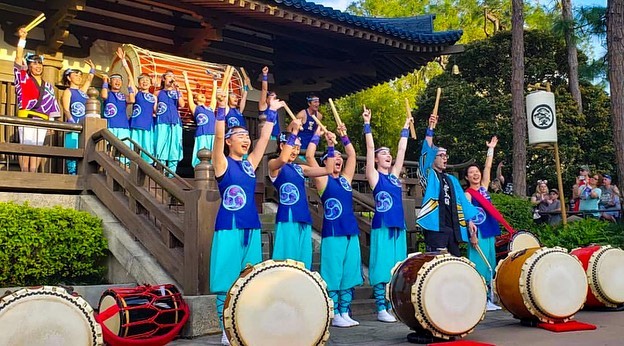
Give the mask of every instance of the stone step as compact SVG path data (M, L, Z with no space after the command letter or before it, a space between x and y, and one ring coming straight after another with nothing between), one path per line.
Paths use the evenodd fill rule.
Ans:
M358 316L371 315L376 314L376 307L374 299L358 299L352 301L351 306L351 316Z

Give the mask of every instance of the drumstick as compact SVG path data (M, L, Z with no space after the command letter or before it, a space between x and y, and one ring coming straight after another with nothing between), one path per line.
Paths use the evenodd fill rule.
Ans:
M476 250L487 266L490 273L490 285L492 285L493 275L492 267L482 251L479 245L478 244L474 246ZM490 286L490 300L493 304L493 290Z
M411 112L411 108L409 104L409 101L406 97L405 99L406 110L407 116L408 118L412 118L412 120L409 125L410 129L411 138L413 139L417 139L417 138L414 126L414 122L413 117Z
M244 67L241 67L240 69L243 76L244 82L245 80L245 85L247 85L249 90L254 90L251 84L251 82L248 76ZM247 83L248 82L250 83Z
M24 30L28 32L37 26L41 23L46 20L45 15L46 14L42 13L41 14L28 24L24 27Z
M328 100L333 114L336 121L337 126L339 126L343 125L333 101L330 97ZM340 135L343 136L345 135L343 131L340 131Z
M284 101L284 108L288 114L290 116L292 120L296 120L297 119L296 117L287 104ZM300 126L300 130L303 130L303 126Z
M437 88L436 98L433 111L432 114L433 115L436 117L436 121L437 120L439 104L441 93L441 88ZM433 127L435 130L435 125ZM436 122L437 124L437 121Z

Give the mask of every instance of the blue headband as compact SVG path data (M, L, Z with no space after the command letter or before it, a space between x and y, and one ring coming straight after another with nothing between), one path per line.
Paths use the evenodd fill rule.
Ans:
M123 80L123 78L121 74L112 74L109 78L109 79L118 78L122 80Z
M320 100L318 97L307 97L307 102L317 101L321 101Z
M63 77L67 77L72 73L78 73L82 74L82 71L81 71L77 69L69 68L65 70L63 74Z
M237 128L228 130L228 131L225 135L225 139L227 139L234 135L239 134L249 134L249 133L246 129L238 127Z
M389 152L391 150L387 147L381 147L377 149L373 152L376 154L380 152L385 150Z
M25 57L24 58L26 61L28 63L36 61L40 61L41 63L45 60L44 59L43 55L37 55L33 53L27 53Z

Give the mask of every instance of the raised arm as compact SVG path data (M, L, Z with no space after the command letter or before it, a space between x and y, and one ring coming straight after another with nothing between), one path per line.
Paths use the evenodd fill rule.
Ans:
M247 82L249 80L247 80L245 81L244 82L243 89L240 101L239 102L239 110L241 114L243 113L245 108L248 94L248 86Z
M345 151L347 155L347 159L344 167L343 174L350 184L354 176L357 162L356 151L347 134L347 130L345 125L341 124L338 129L338 132L344 134L341 138L341 140L345 148Z
M496 174L496 178L499 179L501 191L504 187L504 185L505 179L502 173L502 169L504 165L502 160L497 166Z
M486 159L482 177L481 186L488 190L491 178L491 172L493 160L494 152L494 148L496 147L498 140L496 136L493 136L489 142L485 141L488 148L486 156Z
M128 96L125 103L135 103L136 99L135 97L136 89L134 82L134 78L131 71L125 58L125 53L121 47L118 47L116 54L120 60L123 67L127 75L128 81ZM128 115L131 116L131 114Z
M425 139L430 147L433 147L433 140L434 130L437 124L438 118L438 116L432 114L429 118L429 124L426 132L426 136Z
M319 167L318 165L312 166L301 165L305 176L312 178L323 177L332 174L334 169L335 163L335 156L328 156L325 167ZM334 147L334 141L336 137L334 133L328 131L324 135L328 146L328 150ZM312 161L316 164L316 159Z
M101 96L102 100L107 100L109 92L109 79L108 75L104 74L102 77L103 82L101 92Z
M80 90L86 93L91 85L92 82L94 78L95 72L95 66L91 59L87 59L86 61L85 59L85 63L90 66L90 70L85 81L81 87L80 86Z
M268 74L269 70L268 66L264 66L262 69L262 83L259 103L258 104L258 108L261 112L267 109L268 108L267 104L268 88Z
M403 166L407 147L409 132L409 125L413 122L413 118L411 116L406 118L406 120L400 134L400 139L398 143L397 155L396 157L394 166L392 168L392 174L398 177L400 176Z
M217 96L218 107L216 112L215 135L212 154L212 161L216 177L222 177L227 168L227 160L224 152L225 142L225 120L226 110L227 94L222 93Z
M257 141L253 150L249 155L247 160L249 161L254 169L258 166L264 154L272 132L274 125L277 120L277 111L284 106L284 102L278 99L273 99L270 104L269 107L265 113L267 118L265 124L262 128L259 139Z
M306 152L306 159L307 163L310 168L320 168L315 158L316 149L317 149L320 138L319 134L320 132L320 126L316 131L307 147ZM327 185L327 181L328 181L326 176L321 176L317 177L311 177L316 187L318 193L321 195ZM328 159L326 163L326 168L331 166L331 172L333 172L333 168L335 165L335 161L333 158L330 165L330 159Z
M379 179L379 175L375 168L375 147L370 124L371 118L371 111L364 106L362 116L364 123L364 130L366 146L366 171L365 171L367 180L371 189L374 189Z
M23 64L24 52L26 44L26 40L28 33L25 29L26 28L21 27L18 31L19 40L16 49L16 55L14 61L16 65L22 66Z
M189 107L190 112L193 114L195 113L196 105L193 98L193 93L188 79L188 75L186 71L183 71L182 74L184 78L184 82L188 97Z
M270 176L274 178L278 175L281 168L287 163L288 163L297 139L298 132L301 125L300 119L295 119L289 124L288 129L290 135L286 142L283 146L279 157L269 160L268 164Z
M63 91L63 92L61 96L61 104L63 111L64 117L64 121L71 121L73 120L71 116L70 106L71 98L71 92L69 88L68 88Z

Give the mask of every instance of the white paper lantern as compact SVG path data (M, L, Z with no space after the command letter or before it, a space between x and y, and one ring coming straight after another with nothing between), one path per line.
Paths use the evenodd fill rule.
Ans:
M535 145L539 147L547 147L557 142L557 128L555 108L555 100L553 92L537 91L526 95L526 108L528 128L528 133L529 145Z

